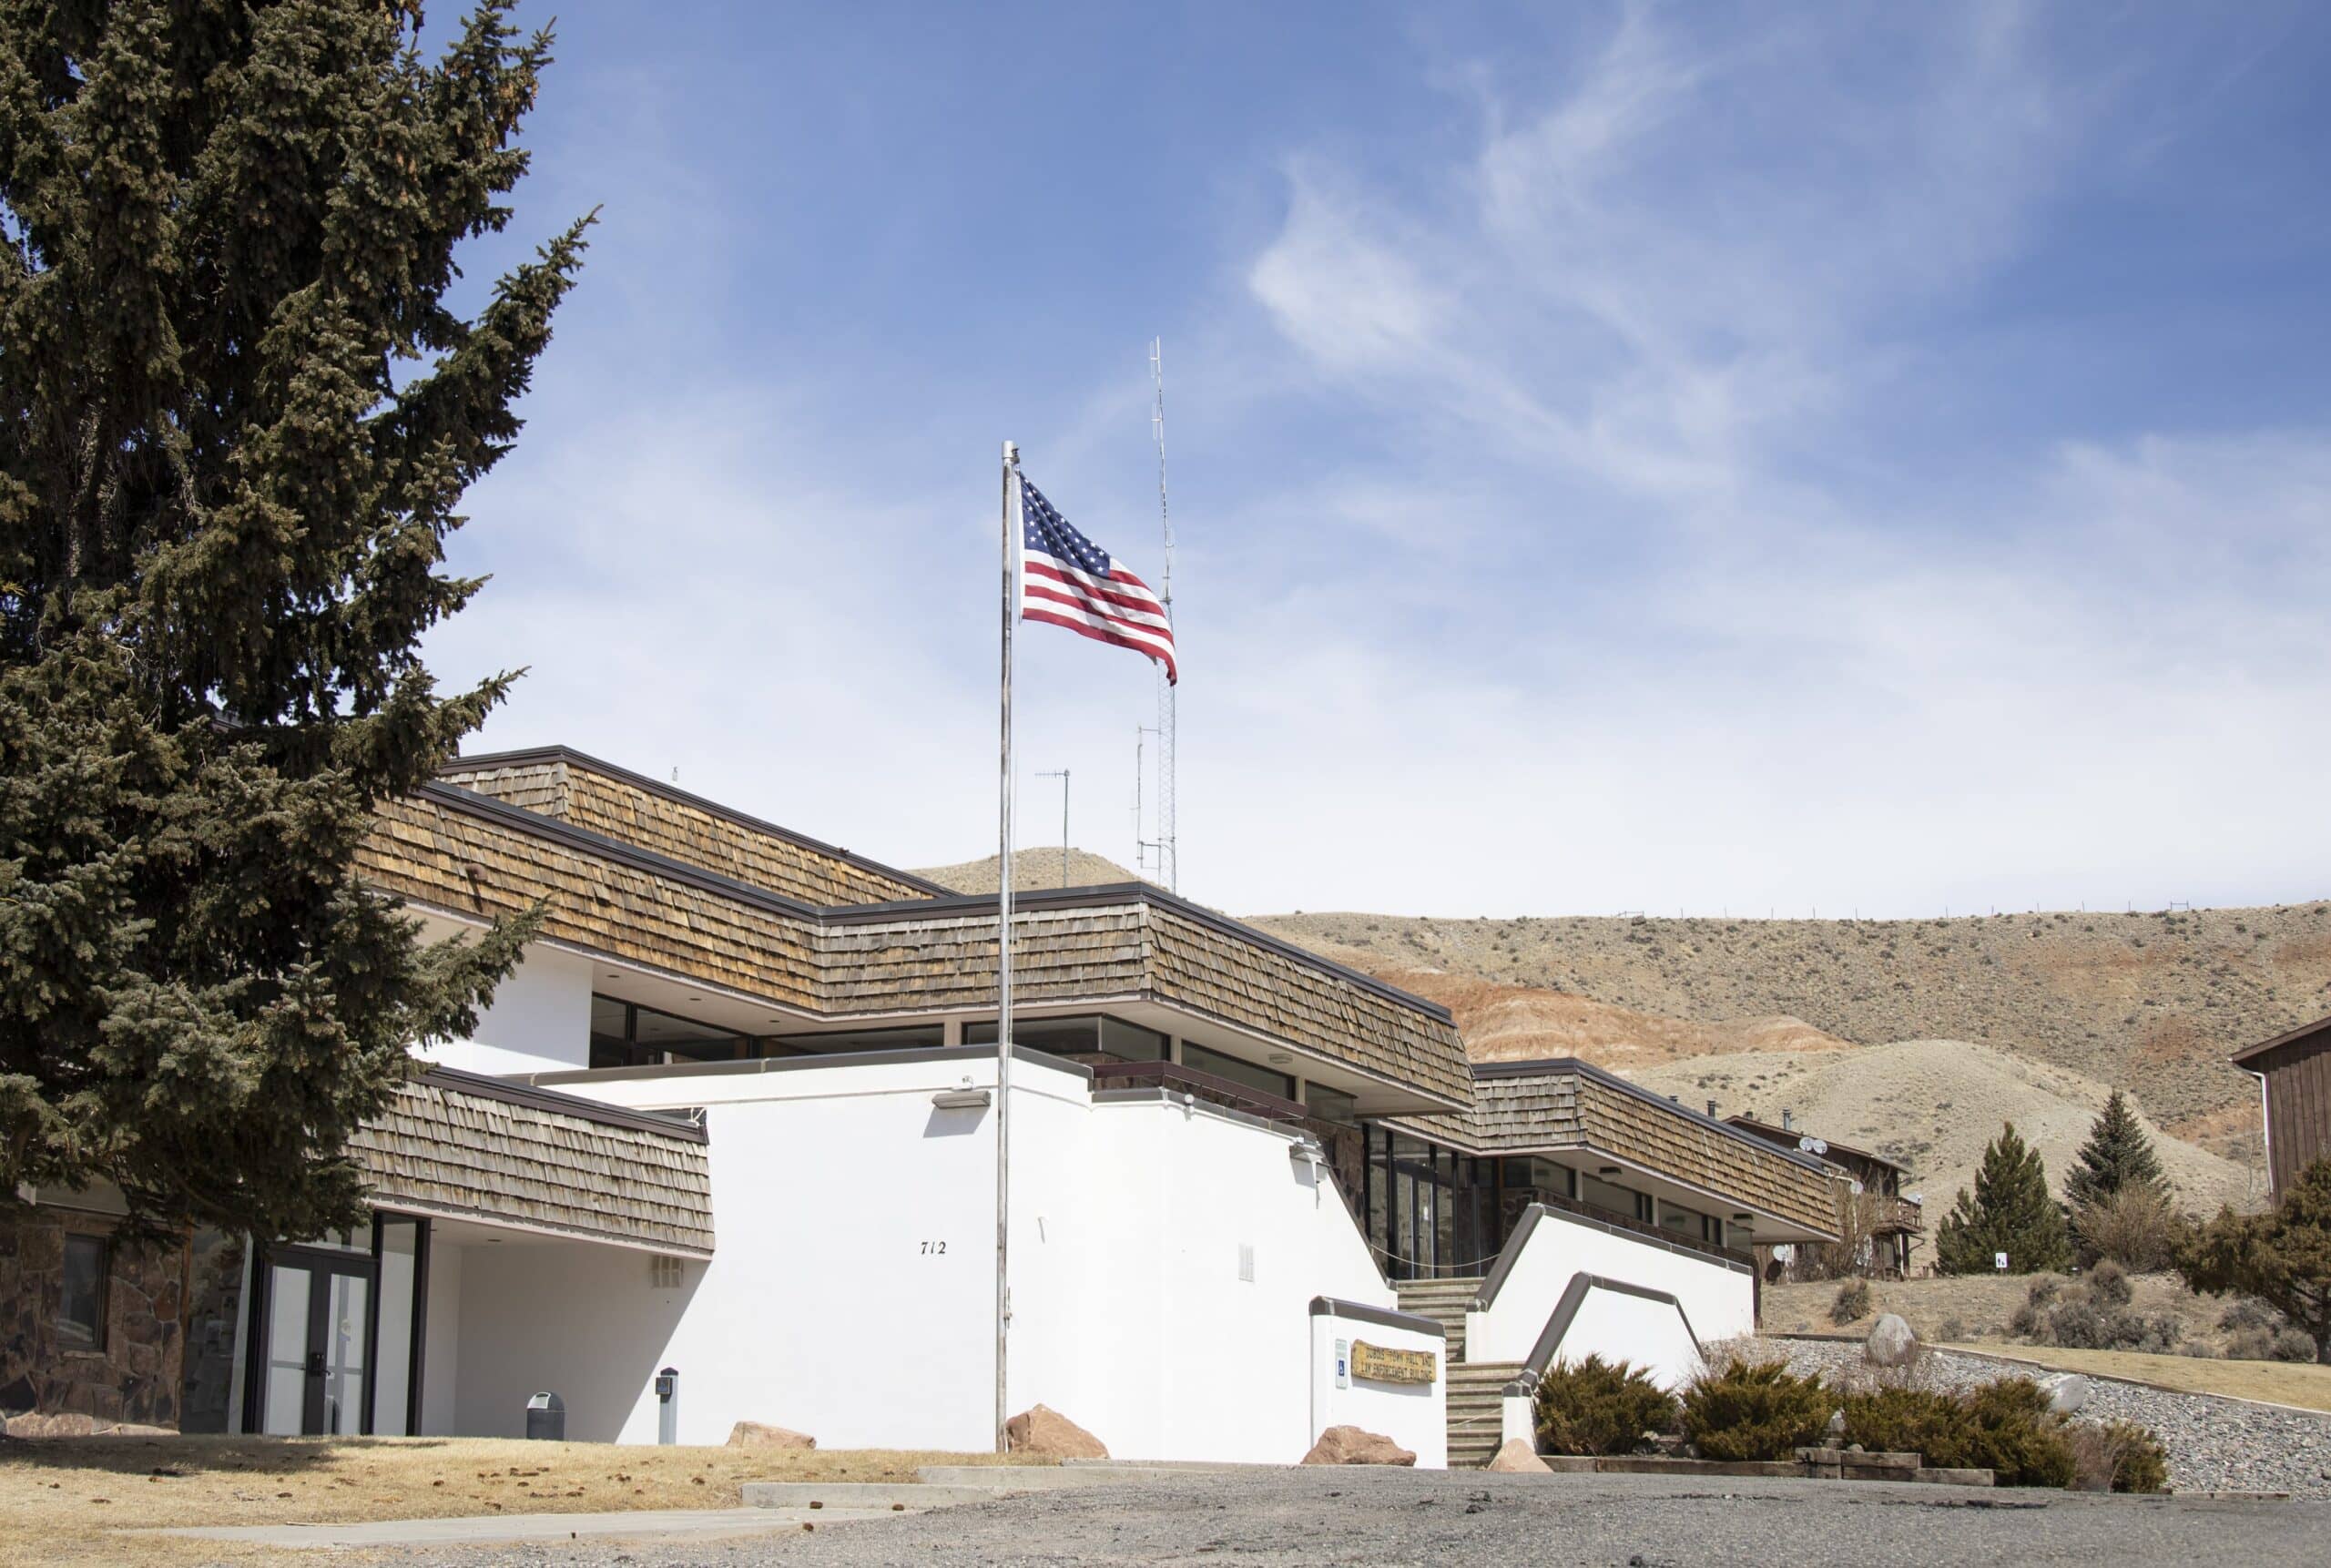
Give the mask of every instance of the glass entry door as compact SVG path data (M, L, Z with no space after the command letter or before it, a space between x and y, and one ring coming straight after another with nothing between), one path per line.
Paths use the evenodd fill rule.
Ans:
M357 1435L363 1431L365 1375L373 1264L370 1258L286 1248L272 1253L268 1267L260 1431L272 1435Z

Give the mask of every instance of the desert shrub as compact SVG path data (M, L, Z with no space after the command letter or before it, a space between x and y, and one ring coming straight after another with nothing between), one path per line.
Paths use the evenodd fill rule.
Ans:
M1723 1461L1759 1461L1788 1459L1796 1448L1811 1445L1819 1439L1837 1402L1817 1377L1792 1376L1781 1362L1739 1362L1695 1379L1682 1395L1681 1429L1704 1458Z
M2165 1194L2151 1187L2128 1187L2075 1207L2071 1221L2078 1257L2085 1266L2110 1260L2136 1272L2159 1272L2173 1267L2179 1247L2190 1230L2190 1223L2175 1210Z
M2219 1329L2230 1332L2247 1329L2265 1329L2271 1331L2280 1327L2283 1321L2279 1313L2255 1298L2242 1297L2235 1299L2225 1310L2219 1321Z
M1830 1314L1833 1323L1840 1325L1850 1323L1868 1315L1872 1309L1873 1298L1869 1283L1865 1279L1849 1279L1840 1286L1832 1301Z
M2073 1488L2082 1491L2155 1493L2167 1489L2166 1451L2153 1432L2138 1423L2116 1420L2100 1424L2083 1423L2071 1427L2065 1434L2073 1457Z
M2049 1410L2049 1395L2030 1379L2008 1379L1983 1385L1967 1396L1970 1422L1963 1457L1938 1458L1933 1462L1992 1469L1997 1485L2069 1487L2074 1476L2072 1450L2064 1421Z
M2316 1348L2306 1332L2295 1327L2286 1327L2275 1331L2270 1349L2270 1359L2277 1361L2297 1363L2313 1363L2318 1359Z
M2108 1259L2098 1263L2089 1273L2085 1281L2085 1290L2091 1300L2100 1305L2113 1307L2127 1307L2133 1299L2133 1290L2125 1270L2118 1264Z
M1550 1368L1542 1377L1535 1393L1535 1422L1540 1451L1565 1454L1613 1455L1632 1452L1643 1433L1672 1431L1676 1416L1675 1401L1644 1372L1624 1361L1606 1363L1596 1354L1581 1361Z
M1955 1315L1944 1318L1939 1328L1939 1338L1945 1342L1961 1342L1967 1338L1967 1329L1962 1319Z
M2163 1314L2149 1317L2125 1308L2104 1306L2085 1298L2070 1299L2049 1311L2042 1334L2034 1336L2040 1342L2071 1349L2120 1349L2168 1353L2175 1349L2183 1337L2183 1325L2173 1315Z

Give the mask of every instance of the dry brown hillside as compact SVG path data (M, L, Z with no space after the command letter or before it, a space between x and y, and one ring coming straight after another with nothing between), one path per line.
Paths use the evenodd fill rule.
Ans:
M1857 1045L1943 1038L1973 1041L2131 1091L2150 1115L2172 1133L2237 1159L2255 1156L2256 1084L2226 1063L2230 1052L2331 1011L2331 902L2262 908L2129 913L2032 913L1903 921L1772 921L1599 917L1442 920L1346 913L1259 917L1253 923L1419 991L1475 979L1624 1010L1601 1021L1624 1025L1629 1013L1651 1019L1620 1039L1661 1056L1679 1021L1725 1033L1784 1019ZM1547 1038L1560 1038L1568 1004L1543 1001ZM1475 1027L1494 1034L1493 1009L1516 998L1489 992Z
M1015 888L1046 888L1063 886L1095 886L1145 881L1142 876L1102 856L1071 847L1068 852L1067 880L1064 882L1062 850L1056 848L1015 850L1013 859ZM979 860L918 871L915 874L962 893L992 893L997 891L999 857L990 856Z

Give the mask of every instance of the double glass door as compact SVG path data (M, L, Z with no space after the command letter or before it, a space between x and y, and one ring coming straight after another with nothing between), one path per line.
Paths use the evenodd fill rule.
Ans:
M356 1435L364 1431L364 1396L375 1263L366 1256L280 1247L267 1255L266 1329L260 1431L270 1435Z

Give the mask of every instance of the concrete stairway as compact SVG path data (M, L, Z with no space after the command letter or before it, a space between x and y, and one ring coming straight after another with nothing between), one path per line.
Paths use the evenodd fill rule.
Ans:
M1483 1282L1479 1278L1399 1282L1394 1287L1402 1310L1435 1319L1447 1329L1446 1394L1448 1430L1448 1461L1451 1468L1477 1468L1485 1464L1499 1447L1502 1423L1501 1390L1521 1374L1520 1363L1472 1363L1466 1360L1464 1312Z

